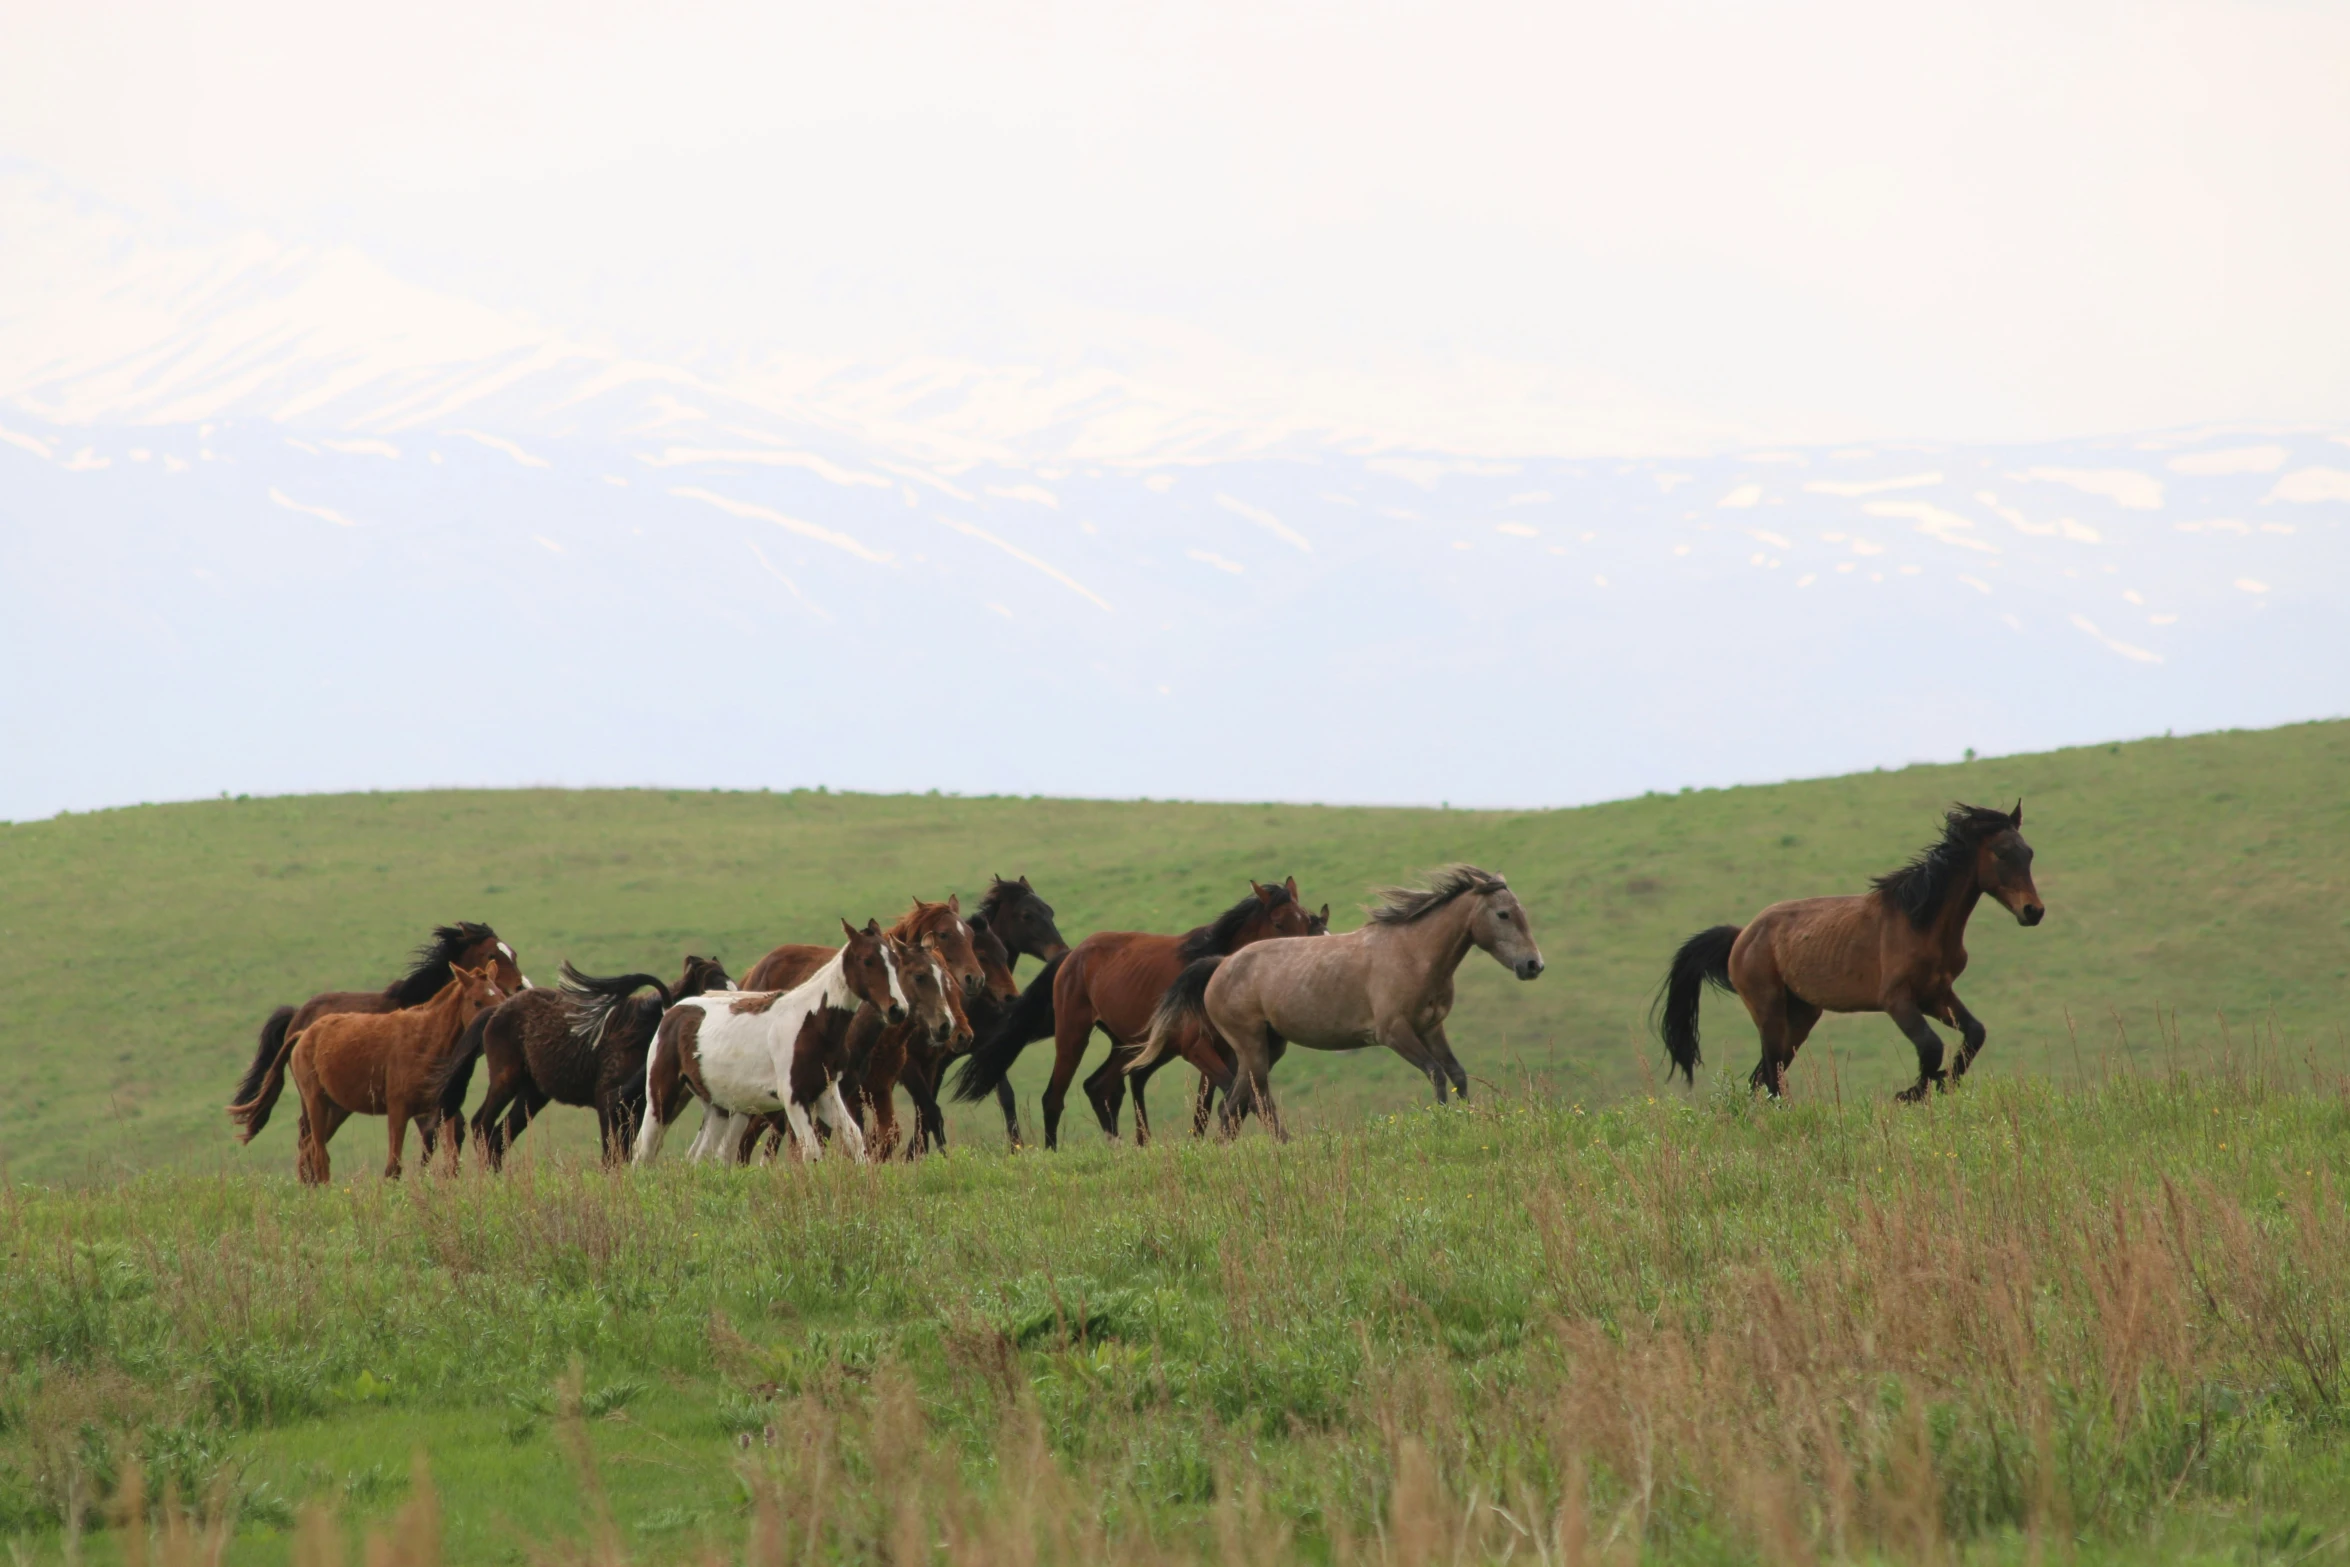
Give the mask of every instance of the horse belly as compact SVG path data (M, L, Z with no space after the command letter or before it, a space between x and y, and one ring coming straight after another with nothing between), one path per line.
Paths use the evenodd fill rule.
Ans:
M1782 906L1763 935L1780 983L1798 999L1830 1012L1861 1012L1879 1007L1881 984L1874 950L1851 905L1859 900L1838 898L1810 900Z

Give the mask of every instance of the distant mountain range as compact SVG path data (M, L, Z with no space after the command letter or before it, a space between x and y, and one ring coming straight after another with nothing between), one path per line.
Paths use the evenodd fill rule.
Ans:
M1325 418L1231 410L1100 368L772 364L722 377L633 360L404 283L363 257L253 239L177 246L37 175L0 174L0 816L219 792L546 782L1532 804L2350 712L2350 432L2225 428L2015 447L1882 446L1639 458L1461 455Z

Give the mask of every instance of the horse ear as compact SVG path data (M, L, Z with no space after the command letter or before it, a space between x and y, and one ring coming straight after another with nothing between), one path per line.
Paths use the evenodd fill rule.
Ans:
M2022 803L2020 797L2010 815L2010 827L2020 829L2023 821Z
M878 938L882 933L876 918L870 917L864 931L866 935Z
M1030 885L1028 877L1024 873L1019 879L1019 885L1025 889L1029 889Z
M1329 918L1330 906L1326 901L1321 907L1319 912L1319 916L1326 924Z
M1297 897L1297 885L1293 875L1285 879L1284 888L1293 900Z
M1269 902L1269 890L1252 878L1249 883L1253 893L1260 902Z
M960 915L959 894L951 892L948 901L950 912Z
M840 921L842 928L849 938L853 940L862 934L842 916Z

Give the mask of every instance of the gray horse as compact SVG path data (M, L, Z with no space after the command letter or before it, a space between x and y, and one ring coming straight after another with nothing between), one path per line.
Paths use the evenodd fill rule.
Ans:
M1224 958L1204 958L1189 966L1160 1002L1143 1048L1128 1071L1143 1070L1169 1048L1178 1049L1224 1090L1223 1123L1229 1132L1250 1109L1261 1109L1278 1129L1269 1090L1269 1070L1288 1044L1339 1052L1385 1044L1429 1078L1441 1103L1452 1088L1467 1096L1467 1076L1447 1041L1444 1024L1454 1002L1454 973L1472 947L1483 949L1523 980L1536 978L1544 966L1525 912L1503 878L1472 866L1454 864L1437 873L1425 889L1388 889L1381 893L1364 927L1345 935L1261 941Z

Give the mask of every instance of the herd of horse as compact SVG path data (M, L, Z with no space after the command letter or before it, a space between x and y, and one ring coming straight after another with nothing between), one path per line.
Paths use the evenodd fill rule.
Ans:
M228 1111L246 1142L263 1130L289 1076L301 1101L296 1170L306 1183L330 1179L329 1140L352 1114L387 1118L387 1177L399 1176L410 1122L430 1159L444 1138L455 1160L470 1129L480 1160L492 1170L549 1104L593 1108L607 1163L650 1163L691 1101L705 1110L689 1158L746 1161L789 1140L810 1160L832 1139L860 1161L945 1147L941 1099L998 1100L1012 1145L1022 1140L1009 1072L1028 1045L1050 1038L1056 1054L1041 1104L1045 1146L1057 1148L1067 1092L1098 1028L1112 1052L1082 1085L1105 1134L1115 1140L1131 1084L1136 1141L1149 1140L1148 1081L1173 1058L1194 1067L1193 1134L1218 1116L1229 1135L1253 1112L1280 1133L1270 1074L1290 1045L1332 1052L1386 1046L1428 1078L1439 1103L1470 1085L1446 1032L1458 967L1478 949L1526 981L1545 968L1527 913L1503 876L1457 863L1417 886L1379 891L1360 929L1332 934L1327 904L1309 913L1293 880L1259 883L1215 919L1179 935L1103 930L1070 947L1029 879L995 879L968 916L958 897L914 903L893 925L840 923L841 943L776 946L737 983L717 958L688 955L674 984L641 972L599 978L564 964L559 989L532 987L513 948L484 923L440 926L405 975L380 991L327 992L271 1013ZM1968 919L1987 895L2029 927L2043 918L2019 804L2011 811L1954 805L1937 842L1861 894L1792 900L1688 938L1673 957L1652 1014L1672 1067L1694 1082L1701 992L1709 984L1738 995L1762 1039L1752 1085L1778 1096L1799 1048L1824 1012L1886 1012L1916 1048L1920 1070L1904 1101L1964 1077L1987 1032L1956 995ZM486 1064L487 1090L469 1121L462 1111L477 1067ZM901 1138L894 1097L902 1086L914 1105L912 1134ZM1934 1020L1961 1033L1950 1071ZM1024 989L1014 975L1023 956L1042 965Z

